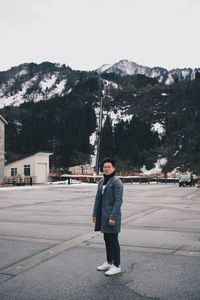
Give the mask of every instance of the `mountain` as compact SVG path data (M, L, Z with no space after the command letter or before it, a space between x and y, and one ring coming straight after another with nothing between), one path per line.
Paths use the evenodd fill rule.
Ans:
M81 80L90 76L95 72L99 74L100 76L104 74L112 74L112 73L121 77L129 76L142 75L148 78L154 79L157 82L168 85L184 80L194 80L196 73L200 71L200 67L193 70L189 68L185 69L174 69L170 71L160 67L156 67L152 68L139 65L133 62L126 60L122 60L112 65L105 65L92 72L79 71L73 70L68 66L46 62L40 64L30 63L21 64L6 71L0 72L0 108L1 108L7 105L13 105L17 106L25 102L47 100L57 96L66 95L71 92L75 85Z
M71 89L75 84L86 72L74 71L69 67L64 66L66 65L55 64L48 62L44 62L40 64L30 63L22 64L7 71L0 72L0 107L3 107L7 105L13 105L17 106L24 102L32 101L36 102L53 98L55 96L60 96L65 94L70 93Z
M138 63L127 61L129 60L122 60L112 65L104 65L96 70L99 74L106 73L114 73L122 76L129 75L135 75L137 74L144 75L147 77L153 78L157 80L159 82L164 83L168 85L174 83L175 81L190 80L194 80L196 72L200 72L200 68L197 68L193 70L190 68L179 69L175 69L168 71L166 69L159 67L155 67L151 68L136 64Z
M46 62L41 64L24 64L0 73L0 113L9 123L6 129L6 158L8 162L25 155L42 150L54 152L51 165L57 168L66 168L74 164L90 163L95 156L97 144L97 136L101 137L100 159L110 155L114 156L121 168L130 172L141 169L144 164L148 170L157 162L161 163L164 172L170 171L177 167L185 171L189 170L200 173L200 135L199 131L200 125L200 77L197 69L193 70L193 75L178 69L171 71L170 75L174 80L172 84L165 84L169 74L166 69L158 68L153 69L122 61L118 64L104 67L92 72L76 71L66 66ZM99 131L99 116L101 99L103 108L102 123L102 132ZM166 80L162 81L159 76L165 76Z

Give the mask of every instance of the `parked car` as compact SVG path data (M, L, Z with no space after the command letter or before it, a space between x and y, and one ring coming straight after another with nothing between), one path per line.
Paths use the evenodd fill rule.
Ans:
M181 175L179 179L179 187L183 186L184 187L187 185L191 187L191 186L195 186L195 181L192 175L186 174L188 175Z

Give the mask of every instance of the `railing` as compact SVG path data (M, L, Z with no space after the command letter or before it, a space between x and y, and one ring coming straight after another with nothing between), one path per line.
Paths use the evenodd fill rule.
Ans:
M134 183L138 182L140 184L146 183L149 184L152 182L159 183L165 183L163 184L172 183L178 183L179 178L167 178L159 177L141 176L117 176L125 183ZM60 181L65 181L69 184L70 184L72 179L84 182L92 183L96 183L104 176L102 175L95 176L89 175L67 175L65 176L53 176L49 177L49 181L51 182Z
M3 184L6 185L22 186L26 185L30 185L35 184L36 181L36 177L34 176L12 176L8 177L5 177L3 181Z

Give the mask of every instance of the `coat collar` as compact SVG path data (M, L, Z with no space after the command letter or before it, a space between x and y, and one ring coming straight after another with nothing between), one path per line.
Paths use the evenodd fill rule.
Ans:
M103 191L105 191L107 187L111 184L115 177L116 176L114 176L110 178L107 183L105 187L105 190ZM103 179L102 182L100 184L100 189L102 189L103 183Z

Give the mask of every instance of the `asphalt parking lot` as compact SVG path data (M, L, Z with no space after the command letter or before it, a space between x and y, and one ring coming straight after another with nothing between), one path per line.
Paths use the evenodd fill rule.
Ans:
M0 188L0 299L18 300L27 299L158 299L200 299L200 189L196 187L179 188L177 184L125 184L124 195L122 231L120 235L122 273L108 278L101 272L96 271L96 266L105 261L105 251L103 239L101 233L94 233L91 220L94 198L97 186L96 184L74 184L72 185L54 185L8 188Z

